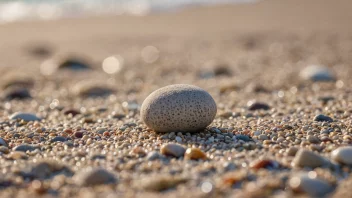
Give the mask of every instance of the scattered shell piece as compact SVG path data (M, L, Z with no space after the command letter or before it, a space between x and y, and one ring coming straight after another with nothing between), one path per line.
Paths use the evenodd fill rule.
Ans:
M161 154L168 156L177 157L177 158L183 156L186 151L186 149L182 146L178 144L168 143L170 144L166 144L162 146L160 150Z
M183 131L188 132L193 132L201 130L208 126L214 119L217 110L215 102L211 96L204 90L198 87L191 85L177 84L164 87L155 91L148 96L144 101L141 108L141 118L147 126L156 131L161 132Z
M206 160L207 158L206 154L204 152L197 148L188 148L185 153L184 156L185 159L192 160L200 160L198 159Z

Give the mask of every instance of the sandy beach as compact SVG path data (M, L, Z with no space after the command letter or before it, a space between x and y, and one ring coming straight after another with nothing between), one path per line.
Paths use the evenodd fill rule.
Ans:
M350 87L352 70L352 25L352 2L347 0L306 1L302 0L267 0L251 4L221 5L205 7L192 7L178 11L162 13L154 13L144 16L106 16L55 20L51 21L21 21L0 25L0 85L2 90L0 108L0 197L227 197L351 197L352 137L352 100ZM140 108L145 98L156 89L173 84L192 84L206 90L216 102L217 112L215 119L206 129L195 133L184 132L158 133L147 127L140 118ZM200 154L194 157L184 156L185 150L198 147ZM304 70L313 65L319 65L318 69ZM174 149L183 151L180 157ZM164 147L169 144L178 144L169 147Z

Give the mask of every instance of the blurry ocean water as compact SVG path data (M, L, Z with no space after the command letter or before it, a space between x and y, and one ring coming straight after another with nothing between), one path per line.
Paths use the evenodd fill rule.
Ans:
M119 15L123 14L140 15L144 15L153 12L171 11L191 6L237 3L249 3L257 0L0 0L0 23L3 23L21 20L48 20L60 18L66 18L101 15Z

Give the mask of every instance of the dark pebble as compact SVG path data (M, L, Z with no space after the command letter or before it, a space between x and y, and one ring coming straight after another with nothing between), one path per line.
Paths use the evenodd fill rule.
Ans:
M236 138L240 140L242 140L246 142L253 140L251 138L251 137L244 135L236 135Z
M67 141L67 138L60 136L58 136L56 137L52 139L51 138L51 142L63 142Z
M59 69L68 69L76 71L87 70L92 68L84 61L76 58L71 58L64 61L59 65Z
M42 45L38 45L36 46L32 46L28 47L28 53L34 56L39 57L46 57L50 56L53 52L53 51L50 46Z
M323 115L324 114L319 114L321 115L318 115L314 117L314 121L323 122L333 122L333 119L331 117Z
M79 131L78 131L74 133L74 136L77 138L82 138L83 136L83 132Z
M33 150L40 148L38 147L27 144L22 144L18 146L13 149L15 151L27 152L28 151L35 151Z
M250 101L250 102L247 103L248 109L249 110L251 111L263 109L261 110L269 110L270 108L270 106L264 103Z
M64 115L69 115L70 113L73 117L81 113L80 112L80 111L73 109L69 109L64 111Z
M6 100L20 99L19 100L27 99L31 98L30 92L27 90L29 89L16 87L14 88L9 88L4 91L4 96Z

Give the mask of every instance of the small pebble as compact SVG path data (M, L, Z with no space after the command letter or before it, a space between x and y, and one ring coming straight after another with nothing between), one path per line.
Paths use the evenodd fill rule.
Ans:
M32 175L36 178L41 179L45 179L49 177L53 174L57 174L58 172L64 170L62 169L67 169L67 173L70 172L66 167L57 161L51 160L45 160L37 163L32 167L31 171L31 175Z
M170 144L163 145L160 150L161 154L168 156L176 157L177 158L183 156L186 150L184 147L178 144L168 143Z
M314 152L308 150L302 149L301 149L296 153L295 157L292 162L294 166L303 167L307 167L314 168L324 166L328 164L326 159Z
M68 109L64 111L64 115L70 115L70 113L73 117L81 113L79 112L81 111L79 111L75 109Z
M7 142L2 138L0 138L0 144L1 146L5 146L8 147Z
M157 191L155 192L163 191L168 189L173 188L182 183L184 183L188 180L186 178L175 176L159 176L157 177L150 177L143 179L139 182L138 181L138 186L141 186L144 190L151 191Z
M58 137L54 137L52 140L51 138L51 142L63 142L67 141L67 138L60 136L56 136Z
M34 151L35 149L39 149L39 147L30 145L28 144L22 144L13 148L13 151L22 151L20 152Z
M347 147L342 147L338 148L333 151L332 150L331 156L333 160L341 164L346 165L352 165L352 146L345 146Z
M316 65L312 65L305 68L300 72L300 76L304 79L314 81L335 81L336 79L332 71L327 67Z
M197 148L188 148L185 153L184 156L185 159L190 160L200 160L198 159L206 160L207 158L206 154L204 152Z
M26 159L29 157L26 155L27 154L21 151L15 151L11 152L8 156L9 158L14 160L21 159Z
M322 197L333 190L334 188L327 182L321 179L317 178L316 179L316 174L313 170L307 174L303 174L296 176L292 177L289 181L289 185L292 190L297 193L305 193L309 195L311 197Z
M160 153L156 151L151 151L153 152L148 153L147 157L146 157L148 161L153 161L159 159L163 158L162 157Z
M308 135L307 138L307 140L311 143L316 144L320 143L319 137L318 139L317 137L312 135Z
M41 119L36 116L36 115L28 113L17 112L13 114L8 118L16 120L23 120L28 122L29 121L38 121Z
M12 100L16 99L20 100L27 99L31 98L31 95L28 89L27 88L15 87L13 88L11 87L5 90L4 91L4 98L7 100Z
M262 134L258 136L259 140L268 140L268 137L266 135Z
M150 94L143 102L140 113L141 118L147 126L156 131L161 132L170 132L174 131L187 132L195 132L203 129L209 125L213 120L216 114L217 110L216 104L211 95L201 88L191 85L179 84L164 87L157 90Z
M106 184L112 184L117 182L115 175L106 170L102 168L92 168L91 167L84 169L79 171L79 172L74 175L74 179L78 185L85 186L90 186Z
M253 169L258 170L263 168L268 169L275 169L279 168L279 163L273 160L269 160L265 159L263 160L258 160L251 163L250 166Z
M108 85L104 83L95 82L89 81L80 81L82 82L78 82L72 89L75 94L79 96L84 98L91 97L105 97L110 95L114 93L115 91L113 88Z
M182 143L182 138L178 136L176 136L175 139L178 143Z
M314 117L314 121L323 122L333 122L333 119L331 117L320 114L321 115L318 115Z
M82 138L83 136L83 132L79 131L78 131L74 133L74 137L78 138Z
M247 103L248 109L248 110L253 111L262 109L263 110L269 110L270 108L270 106L264 103L254 101L250 101Z
M295 156L299 149L296 147L292 147L294 146L290 147L287 151L287 155L290 156Z
M225 162L223 166L225 171L232 171L236 169L236 165L232 162Z
M67 59L62 61L58 66L59 69L68 69L76 71L83 70L91 69L91 68L86 62L86 61L79 58L67 58Z

